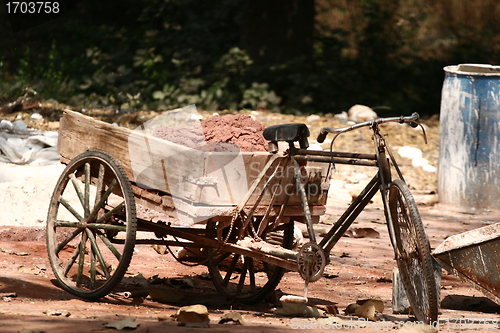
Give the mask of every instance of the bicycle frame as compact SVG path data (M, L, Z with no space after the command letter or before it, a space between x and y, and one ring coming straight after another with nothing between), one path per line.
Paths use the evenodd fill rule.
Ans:
M374 123L371 127L374 133L374 142L376 154L365 154L327 151L329 152L298 149L290 148L290 159L293 161L311 161L338 164L359 165L377 167L378 171L371 180L352 203L347 208L337 221L319 243L319 244L328 259L331 250L349 228L377 192L381 192L385 215L389 228L391 227L390 216L388 213L388 204L387 193L392 179L391 174L391 164L387 158L387 152L399 178L403 179L401 172L389 147L384 137L379 131L378 124ZM315 242L315 238L310 221L311 220L307 213L307 209L304 209L305 217L311 242ZM297 184L299 193L305 193L302 182L298 180ZM303 208L308 208L307 198L301 194ZM391 242L393 243L392 230L388 230L391 235ZM293 163L296 168L297 162Z

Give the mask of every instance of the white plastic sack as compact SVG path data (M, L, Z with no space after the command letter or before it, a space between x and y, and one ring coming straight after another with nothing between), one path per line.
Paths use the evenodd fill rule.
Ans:
M57 151L57 144L58 132L46 132L42 134L27 137L25 136L0 132L0 162L7 163L22 164L41 165L58 164L60 157Z

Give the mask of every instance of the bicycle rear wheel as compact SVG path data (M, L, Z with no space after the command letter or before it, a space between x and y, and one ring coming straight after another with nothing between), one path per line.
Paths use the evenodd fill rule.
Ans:
M438 317L438 292L435 279L433 264L429 242L422 223L416 204L410 191L407 186L403 181L398 179L393 181L389 190L389 207L393 231L393 241L397 264L399 269L402 281L405 288L410 305L417 320L429 323L436 322Z
M212 281L215 287L220 294L230 299L238 301L245 304L254 304L259 302L265 298L268 294L274 290L281 280L285 272L284 268L272 265L266 262L246 256L241 255L229 252L222 252L210 258L207 264ZM288 249L292 248L294 227L294 221L289 222L281 225L274 230L263 234L261 238L267 242ZM212 221L207 224L207 229L217 229L217 223ZM209 256L214 254L215 249L209 249ZM231 242L236 242L236 239L232 239Z

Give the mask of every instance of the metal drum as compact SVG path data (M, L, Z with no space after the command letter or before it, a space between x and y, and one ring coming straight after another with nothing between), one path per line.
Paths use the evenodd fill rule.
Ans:
M473 64L464 64L455 66L444 67L445 76L442 93L440 116L440 147L438 181L440 203L466 210L482 210L499 209L500 189L500 66L496 66Z

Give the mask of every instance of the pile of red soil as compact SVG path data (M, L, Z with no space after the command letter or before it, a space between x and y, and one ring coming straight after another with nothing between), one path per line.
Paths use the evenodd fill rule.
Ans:
M182 126L174 128L168 127L159 127L153 134L153 136L195 149L218 152L237 151L251 152L260 151L267 151L267 142L263 136L264 125L254 120L249 116L241 115L234 115L214 116L208 119L201 121L201 127L186 126Z

